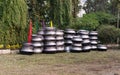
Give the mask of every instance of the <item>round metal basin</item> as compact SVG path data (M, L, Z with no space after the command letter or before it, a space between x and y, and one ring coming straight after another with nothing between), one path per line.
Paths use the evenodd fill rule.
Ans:
M56 51L56 47L54 46L52 47L45 47L44 51L50 51L48 52L55 51Z
M93 45L90 47L94 50L96 50L98 48L97 45Z
M56 49L57 47L57 51L64 51L64 46L57 46Z
M64 34L63 30L57 30L56 32L56 36L57 35L63 36Z
M92 36L91 35L90 40L98 40L98 37L96 36Z
M73 47L72 46L71 51L82 51L82 48L80 47Z
M83 46L83 50L91 50L92 49L91 46Z
M29 53L33 52L33 47L31 43L24 43L22 49L19 51L23 52L27 52L25 53L29 52L31 52Z
M97 40L92 40L89 42L93 45L97 45L98 44Z
M82 43L83 44L89 44L90 42L90 40L88 39L84 39Z
M72 46L81 47L82 47L82 44L80 43L75 43L73 44L72 45Z
M45 44L43 45L48 46L56 46L56 42L54 41L51 42L50 40L49 42L45 42Z
M71 39L75 36L73 35L65 35L64 38L69 39Z
M35 42L31 44L34 46L32 47L42 47L43 45L44 44L39 42Z
M64 37L62 36L56 36L56 40L64 40Z
M104 50L102 51L107 50L107 46L105 45L103 45L99 44L98 46L98 50Z
M33 42L43 41L43 38L36 38L38 37L32 39Z
M88 35L89 33L89 31L85 30L80 30L76 33L83 35Z
M66 29L64 32L68 34L76 34L75 30L71 29Z
M73 36L72 41L78 42L82 42L83 41L82 38L78 37L80 38L76 37L74 37Z
M64 41L57 41L56 44L57 46L62 45L64 45Z
M39 35L41 35L45 34L44 31L45 30L40 30L36 33Z
M57 33L54 31L45 31L45 34L43 35L55 35Z
M90 37L87 35L81 35L81 38L84 39L88 39Z
M44 48L34 48L33 52L36 53L42 53L43 49Z
M55 36L45 36L45 38L44 39L49 41L50 40L56 40Z
M51 31L57 29L54 27L45 27L46 32L47 31Z
M91 36L95 35L96 37L98 34L98 32L96 31L92 31L88 34Z
M73 43L72 40L65 40L65 43L68 44L72 44Z

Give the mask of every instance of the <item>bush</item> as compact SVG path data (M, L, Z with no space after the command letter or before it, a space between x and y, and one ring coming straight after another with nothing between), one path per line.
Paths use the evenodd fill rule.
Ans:
M108 44L109 43L116 43L117 38L120 37L120 29L117 28L113 26L105 25L100 26L98 29L97 28L99 35L98 36L101 42Z
M97 19L96 15L93 13L89 14L85 14L82 18L77 18L72 21L74 22L73 25L71 27L75 29L83 29L90 30L94 30L98 27L99 23L99 21Z

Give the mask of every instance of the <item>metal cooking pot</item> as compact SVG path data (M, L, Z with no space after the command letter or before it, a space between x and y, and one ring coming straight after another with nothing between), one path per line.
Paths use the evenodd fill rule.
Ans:
M82 48L80 47L73 47L72 46L71 51L82 51Z
M45 27L45 31L51 31L57 29L54 27Z
M91 48L91 46L83 46L83 50L90 50Z
M22 49L21 48L20 52L30 53L33 52L33 48L31 43L24 43Z
M61 37L62 36L58 36L57 35L56 40L64 40L64 37L63 36Z
M105 45L103 45L99 44L98 47L99 50L107 50L107 46Z
M84 44L86 44L90 43L90 40L89 39L85 39L81 42Z
M56 33L56 35L62 35L63 36L64 34L63 30L57 30Z
M98 44L97 40L92 40L89 42L93 45L97 45Z
M55 36L45 36L45 38L44 39L49 41L50 40L56 40Z
M42 47L43 45L44 44L39 42L35 42L31 44L34 46L32 47Z
M57 33L54 31L45 31L45 34L43 35L55 35Z
M97 36L94 36L90 37L90 40L98 40L98 37Z
M97 31L91 31L89 34L90 36L95 35L96 35L97 37L98 33Z
M80 43L75 43L73 44L72 45L72 46L81 47L82 47L82 44Z
M44 45L47 46L56 46L56 45L55 41L47 41L47 43L46 41Z
M81 35L81 38L86 39L90 38L89 37L88 35Z
M56 45L60 46L58 45L64 45L64 41L58 41L57 40Z
M34 48L33 52L36 53L42 53L43 49L44 48Z

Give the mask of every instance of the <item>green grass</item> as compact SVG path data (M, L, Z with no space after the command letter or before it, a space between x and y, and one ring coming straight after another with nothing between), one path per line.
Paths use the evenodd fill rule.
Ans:
M84 67L84 65L91 64L107 64L112 62L117 63L119 63L120 61L120 51L114 50L110 50L106 52L91 51L93 52L85 53L65 53L49 54L43 54L27 55L14 54L12 55L0 55L0 74L3 75L72 75L77 74L75 75L80 75L79 70L80 67Z

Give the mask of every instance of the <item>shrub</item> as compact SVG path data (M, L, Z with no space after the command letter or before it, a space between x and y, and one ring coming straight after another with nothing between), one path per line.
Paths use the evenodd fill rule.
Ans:
M113 26L105 25L100 26L98 29L97 28L99 35L98 36L101 42L108 44L109 43L116 43L117 38L120 36L120 30L117 28Z

